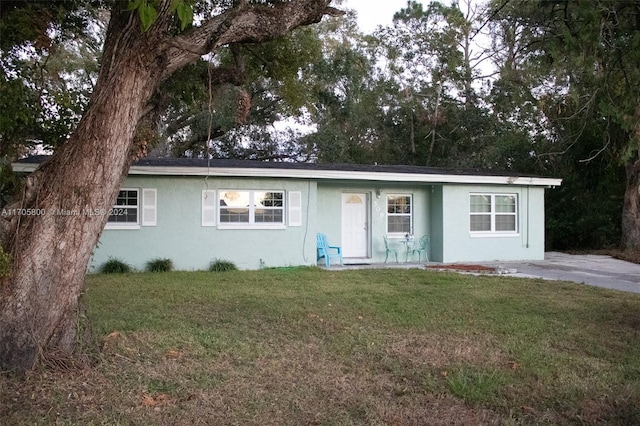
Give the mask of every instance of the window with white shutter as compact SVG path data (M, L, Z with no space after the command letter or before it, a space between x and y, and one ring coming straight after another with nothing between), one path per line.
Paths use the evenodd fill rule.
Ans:
M202 217L201 226L206 227L212 227L216 226L216 208L217 200L215 190L202 190Z
M142 218L141 222L142 226L157 226L157 190L149 188L142 188Z
M288 196L288 225L291 227L297 227L302 226L302 193L299 191L289 191Z

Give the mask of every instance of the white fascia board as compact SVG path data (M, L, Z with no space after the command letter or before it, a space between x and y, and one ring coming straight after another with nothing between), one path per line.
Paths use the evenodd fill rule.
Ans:
M535 177L490 176L474 175L422 174L379 172L320 170L287 169L267 168L225 168L213 167L209 168L183 167L166 167L132 166L129 171L130 175L208 176L215 177L295 178L304 179L349 180L385 182L434 183L479 184L503 184L525 186L560 186L563 179Z
M36 168L40 165L37 163L12 163L12 170L17 173L30 173L36 170Z
M262 168L179 167L161 166L134 166L129 169L129 175L198 176L224 177L285 178L313 179L326 180L347 180L381 182L432 183L477 184L493 184L527 186L561 186L562 179L553 178L498 176L435 174L420 174L381 172L321 170ZM33 172L40 164L32 163L13 163L12 167L15 172L24 173Z

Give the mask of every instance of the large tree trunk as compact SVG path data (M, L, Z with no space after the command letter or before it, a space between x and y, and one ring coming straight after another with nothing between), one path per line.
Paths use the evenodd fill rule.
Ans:
M108 210L113 204L131 161L135 129L147 103L161 81L182 67L198 59L200 55L227 43L266 40L286 33L299 26L318 22L324 14L335 14L339 12L327 7L331 0L301 0L279 3L274 6L252 6L240 1L238 6L211 19L200 27L178 37L171 36L172 15L170 11L171 0L163 0L158 9L158 18L147 32L141 30L137 15L126 10L127 2L115 2L105 44L99 78L89 107L69 141L57 150L54 156L29 176L22 199L14 207L35 213L13 215L9 223L0 223L0 239L4 247L12 256L12 272L0 281L0 369L29 370L41 359L58 352L70 354L76 348L78 309L78 300L84 286L84 277L90 257L108 217L85 214L96 209Z
M622 232L621 245L624 250L640 250L640 159L637 159L627 166L627 177L626 188L624 196L622 218Z
M78 303L90 255L107 220L107 215L90 215L86 213L95 209L108 209L116 196L129 165L131 146L136 126L145 105L157 86L162 67L153 56L154 46L148 35L141 35L139 23L124 11L114 11L104 48L104 60L90 106L70 140L57 150L54 156L28 177L20 209L33 209L36 215L16 214L13 218L8 249L12 256L12 273L2 281L0 305L0 364L6 368L30 369L39 358L53 352L71 352L75 346Z

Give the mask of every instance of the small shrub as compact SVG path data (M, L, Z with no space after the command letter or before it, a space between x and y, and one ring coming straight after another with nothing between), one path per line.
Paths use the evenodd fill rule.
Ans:
M104 274L121 273L128 273L132 272L132 267L129 265L123 262L118 259L111 258L100 267L99 272Z
M147 262L146 267L147 272L169 272L173 270L173 263L171 259L162 259L158 258Z
M238 269L234 263L229 261L221 260L214 260L211 264L209 270L209 271L214 272L218 272L237 271Z

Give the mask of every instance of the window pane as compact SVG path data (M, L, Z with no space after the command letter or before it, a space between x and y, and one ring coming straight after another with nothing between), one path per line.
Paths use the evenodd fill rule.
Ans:
M116 199L116 203L110 212L108 220L109 223L119 223L136 224L138 221L138 190L120 190Z
M400 233L404 234L412 232L411 228L412 216L412 197L409 195L387 195L387 233Z
M503 196L499 195L495 197L496 212L503 213L516 213L516 202L514 196Z
M496 223L496 231L516 231L516 215L496 215L495 219Z
M249 223L249 208L225 208L221 207L220 212L220 222L227 223Z
M283 202L284 194L281 192L256 192L254 196L255 198L256 206L261 205L265 207L283 207Z
M220 223L249 223L249 191L238 191L231 190L227 191L219 191L220 217Z
M491 212L491 196L487 195L470 195L470 211L473 213L478 213Z
M120 190L118 196L116 200L116 205L121 206L137 206L137 191L133 190Z
M137 207L119 207L115 206L111 211L108 221L114 223L137 223Z
M282 209L272 209L268 210L262 209L257 209L255 212L255 223L283 223L283 213Z
M254 217L254 223L283 223L284 211L284 192L254 192L254 202L255 206Z
M236 224L257 224L284 223L284 191L274 191L270 192L262 191L253 191L221 190L219 193L219 203L220 205L219 216L220 223Z
M388 216L388 222L387 233L407 233L411 232L411 221L409 216Z
M387 212L393 214L411 214L411 196L387 196Z
M137 191L126 191L126 205L137 205Z
M220 191L220 206L235 207L247 208L249 205L249 191Z
M401 201L402 209L402 213L406 214L410 214L411 212L411 197L407 196L403 197L402 197Z
M491 231L491 215L479 215L475 214L470 216L470 231Z

